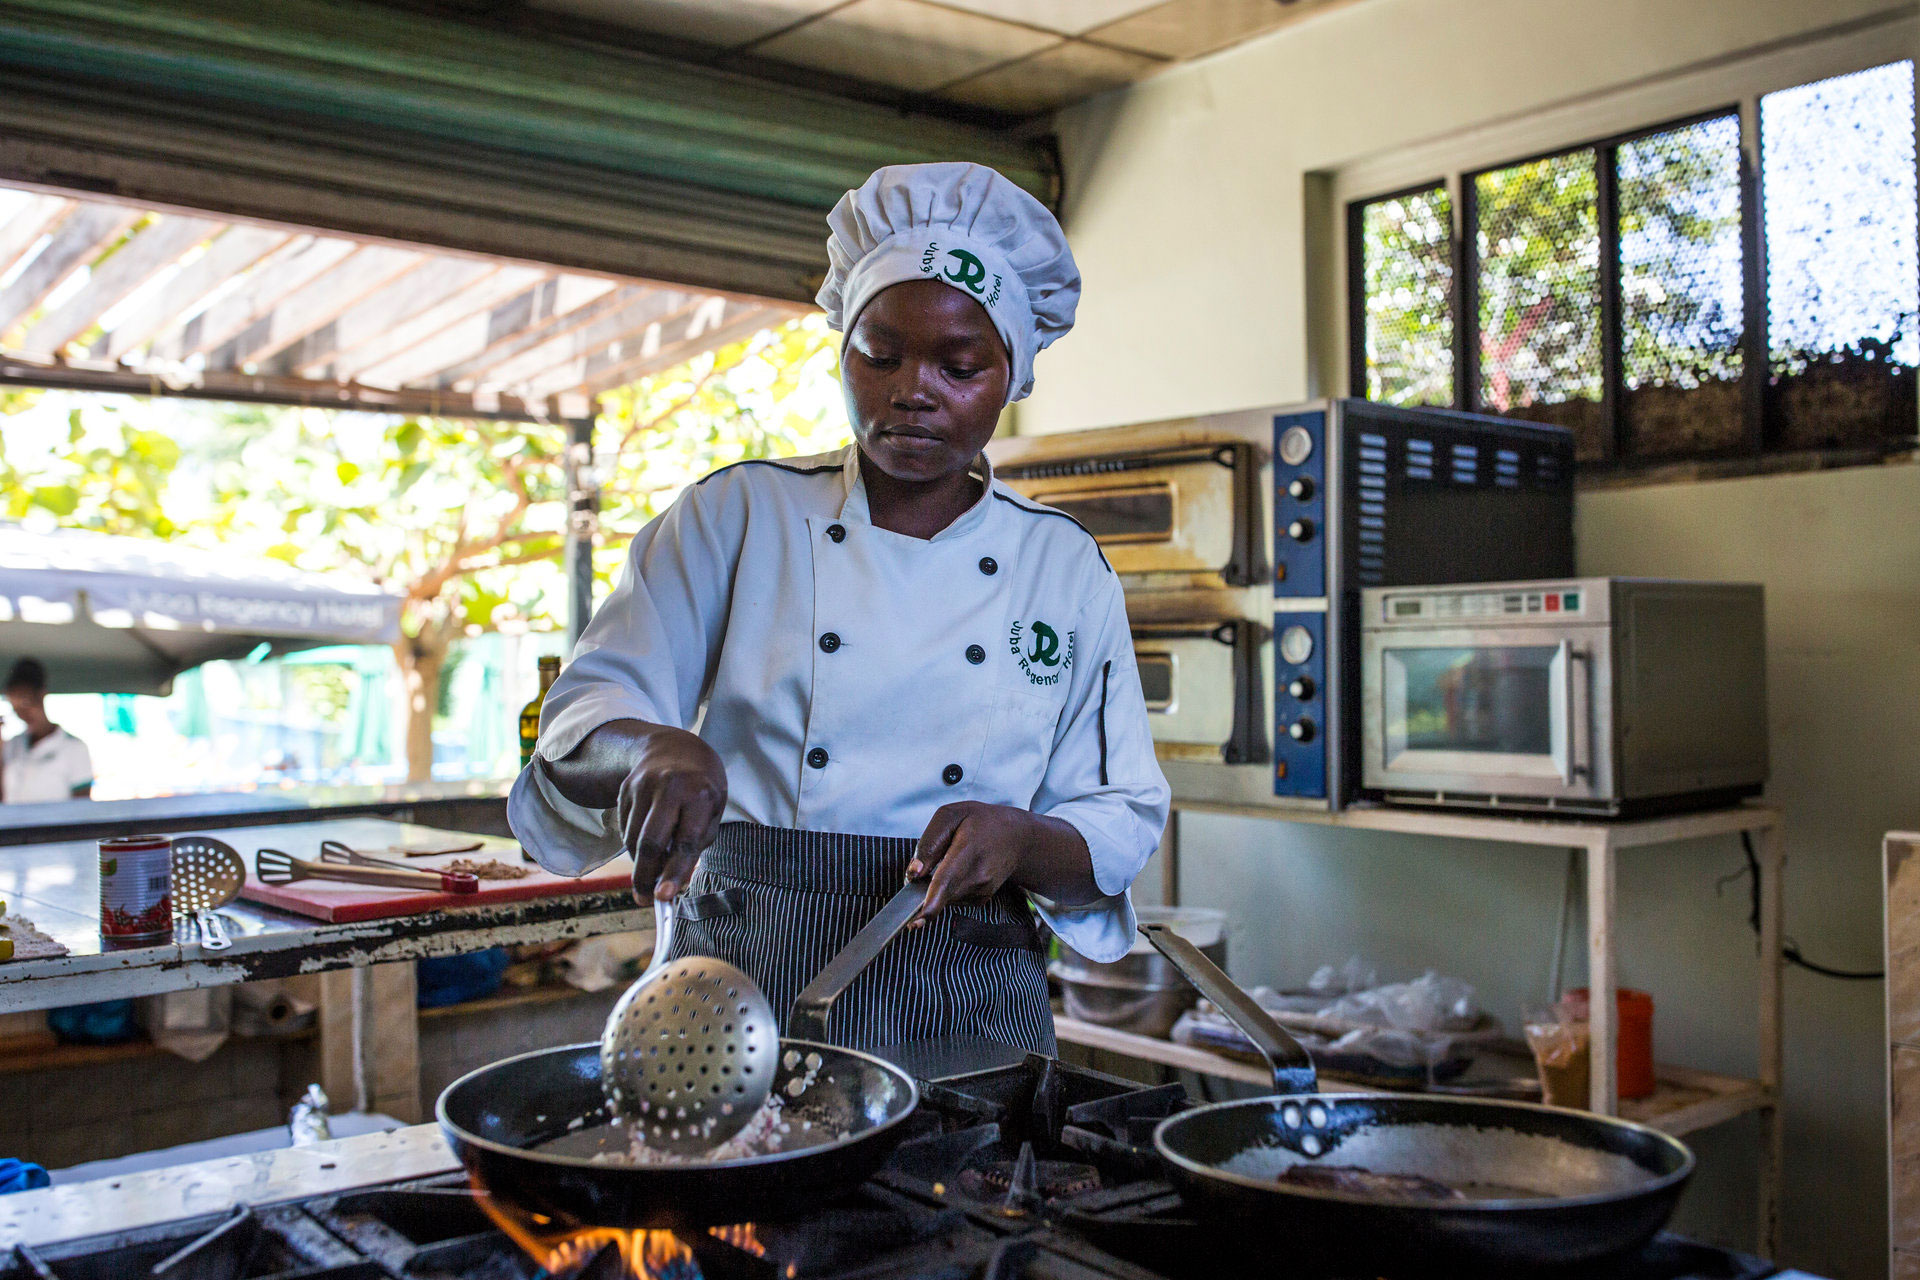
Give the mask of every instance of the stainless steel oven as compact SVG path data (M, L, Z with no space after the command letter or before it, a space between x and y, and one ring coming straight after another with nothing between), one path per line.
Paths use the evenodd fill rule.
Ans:
M1552 809L1620 815L1722 804L1761 791L1768 762L1762 589L1755 585L1590 578L1405 589L1369 589L1362 594L1363 782L1367 794L1394 801L1481 808Z
M1094 534L1123 582L1159 757L1177 797L1231 804L1338 808L1359 786L1358 592L1369 585L1572 573L1571 436L1562 429L1456 413L1337 400L1108 429L996 441L988 448L998 476L1027 495L1071 514Z

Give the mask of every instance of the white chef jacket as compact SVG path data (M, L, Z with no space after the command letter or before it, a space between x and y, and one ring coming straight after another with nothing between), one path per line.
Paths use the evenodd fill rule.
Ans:
M28 803L70 800L74 798L74 789L94 782L90 752L82 741L57 726L36 744L24 730L0 746L0 782L6 803Z
M825 455L724 467L691 487L634 538L626 567L545 699L537 756L561 760L600 724L626 718L696 729L723 760L729 788L724 820L828 832L918 838L940 805L972 799L1067 820L1085 837L1102 900L1072 909L1036 900L1036 909L1071 948L1097 961L1118 960L1135 936L1129 886L1159 843L1171 795L1155 759L1120 586L1090 534L1070 518L1006 488L981 458L982 497L930 541L883 530L871 523L856 445ZM621 852L613 813L570 803L535 763L518 777L508 800L510 825L535 860L559 874L581 875Z

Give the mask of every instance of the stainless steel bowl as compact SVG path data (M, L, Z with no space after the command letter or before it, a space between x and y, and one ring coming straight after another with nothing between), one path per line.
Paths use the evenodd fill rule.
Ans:
M1131 951L1119 960L1107 963L1093 962L1063 946L1050 967L1051 975L1062 984L1064 1012L1070 1017L1114 1029L1164 1039L1183 1012L1194 1005L1199 994L1161 954L1140 938ZM1218 966L1226 966L1225 913L1214 909L1143 907L1137 911L1142 923L1164 923L1191 940Z

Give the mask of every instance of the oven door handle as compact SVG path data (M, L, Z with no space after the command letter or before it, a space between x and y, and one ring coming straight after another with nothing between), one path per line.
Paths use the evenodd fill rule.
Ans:
M1574 648L1570 640L1562 640L1558 646L1564 681L1564 702L1567 720L1567 739L1562 774L1562 781L1569 786L1589 777L1591 770L1591 752L1582 752L1582 744L1591 745L1592 733L1590 695L1590 673L1587 668L1589 656L1585 650ZM1576 663L1581 673L1576 677Z

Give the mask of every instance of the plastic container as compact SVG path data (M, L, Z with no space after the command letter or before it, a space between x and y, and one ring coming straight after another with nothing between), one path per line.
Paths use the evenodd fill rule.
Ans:
M1164 1039L1181 1014L1196 1003L1199 994L1145 938L1137 935L1127 956L1106 964L1089 961L1061 944L1049 974L1061 983L1064 1007L1068 1017L1140 1035ZM1225 912L1215 909L1143 906L1137 911L1141 923L1164 923L1196 946L1219 966L1226 966Z
M1616 1064L1619 1097L1630 1100L1650 1097L1655 1091L1652 1042L1654 1002L1650 994L1634 989L1616 988L1617 1027ZM1576 988L1566 992L1565 1001L1570 1013L1576 1018L1587 1019L1590 1013L1590 994L1588 988Z

